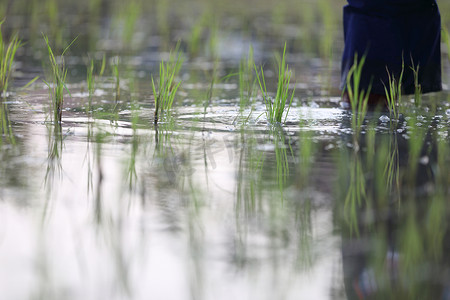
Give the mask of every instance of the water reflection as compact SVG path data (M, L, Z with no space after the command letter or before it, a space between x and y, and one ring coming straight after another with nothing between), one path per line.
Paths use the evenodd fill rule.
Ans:
M94 158L96 174L96 183L94 186L94 211L93 209L96 224L100 226L103 222L103 201L102 192L104 176L103 172L102 157L102 146L104 142L106 135L100 132L95 135L95 147ZM92 174L90 173L87 179L93 180ZM90 182L88 180L88 186Z
M352 114L336 108L339 92L333 89L338 79L340 44L340 9L344 1L321 0L317 1L260 2L257 6L245 1L218 2L165 0L123 2L96 0L87 3L49 0L40 7L36 1L9 1L7 30L22 28L29 42L17 62L23 74L42 64L42 30L57 44L63 45L74 36L81 35L67 62L70 66L67 84L73 95L65 100L62 127L45 125L46 113L42 109L49 97L40 95L39 89L11 95L2 115L13 135L3 131L0 175L1 187L0 288L7 299L80 299L230 299L351 299L366 298L435 299L448 297L449 262L445 255L449 251L448 216L450 147L447 99L440 93L432 102L424 98L424 108L414 108L405 100L399 120L370 112L359 127L351 126ZM287 40L289 64L295 69L298 91L284 127L269 127L256 116L264 113L264 106L254 91L253 63L262 64ZM150 74L156 71L161 56L179 39L187 58L181 74L182 84L171 116L154 128L151 120L154 113ZM96 58L110 57L106 77L96 76L86 90L84 57L88 54ZM271 74L267 74L269 89L277 84ZM17 198L26 199L28 206L16 206ZM251 43L256 47L244 59ZM60 26L62 21L72 26ZM241 76L226 76L238 72Z
M47 206L51 203L53 189L59 185L58 183L63 180L63 169L61 161L62 157L63 149L63 140L64 138L61 124L55 120L54 124L47 124L47 137L48 149L47 162L46 173L44 179L44 184L46 188L47 194ZM47 207L46 209L43 211L47 211Z
M0 146L2 146L4 142L14 145L15 143L15 138L11 124L9 116L9 111L7 103L7 98L6 98L2 95L0 95L0 126L1 130L0 133L2 137L1 136L0 142Z
M138 175L136 169L136 157L139 151L139 146L141 143L137 132L137 128L139 121L139 113L137 104L134 100L131 106L131 125L132 129L131 146L130 157L128 161L127 172L127 179L130 192L134 190L138 179ZM155 138L158 134L156 131Z
M367 129L366 138L367 153L350 149L343 155L351 158L340 165L342 178L350 178L347 192L341 194L345 206L337 206L344 209L343 238L342 250L345 282L347 295L350 299L381 298L410 299L448 299L448 283L447 276L450 265L443 254L449 250L447 222L448 208L442 199L449 193L441 190L437 181L442 175L437 173L435 168L438 163L445 165L444 161L439 162L438 151L449 151L442 148L443 139L429 138L435 136L439 122L430 123L431 116L422 116L412 115L407 121L406 131L402 134L398 133L397 127L390 128L388 134L376 133L374 127Z

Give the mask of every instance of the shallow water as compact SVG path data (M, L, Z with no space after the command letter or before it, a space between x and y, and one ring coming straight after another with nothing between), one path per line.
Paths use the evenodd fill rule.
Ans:
M351 126L352 113L340 108L338 87L341 44L338 9L330 22L334 32L329 43L320 25L316 33L313 26L326 20L295 19L290 11L275 11L260 9L260 16L250 18L244 33L234 27L245 23L246 15L222 16L224 25L215 37L219 50L214 59L203 36L198 57L187 57L194 46L182 40L182 48L187 56L179 78L182 82L173 112L161 120L158 126L153 125L154 109L150 73L155 74L159 61L167 56L166 43L171 44L189 31L183 22L195 23L187 10L183 18L168 22L169 39L164 36L165 28L142 30L150 20L142 20L133 39L147 45L133 50L127 49L106 25L117 16L106 14L100 26L104 34L94 48L98 65L105 51L110 62L120 56L120 97L115 96L115 82L110 70L96 80L91 107L85 79L87 43L98 35L86 33L86 24L79 20L80 40L68 57L69 77L61 127L52 122L48 90L42 81L47 57L32 39L18 59L19 63L13 87L4 102L13 135L4 134L0 148L0 291L5 299L253 299L356 299L360 298L405 299L448 299L450 265L446 255L450 247L447 220L449 216L449 130L450 108L448 91L425 96L421 108L415 108L410 96L404 97L399 120L391 118L388 113L369 112L359 135ZM274 89L276 82L272 53L283 46L281 40L289 43L287 62L295 72L295 98L284 125L266 123L262 98L256 96L240 111L239 79L223 77L237 71L240 59L246 55L250 44L254 47L256 62L266 64L269 88ZM304 6L323 13L328 0ZM42 78L26 91L19 88L37 74ZM12 24L19 24L25 14L17 6ZM450 71L449 63L444 61L444 87ZM233 9L221 7L227 13Z

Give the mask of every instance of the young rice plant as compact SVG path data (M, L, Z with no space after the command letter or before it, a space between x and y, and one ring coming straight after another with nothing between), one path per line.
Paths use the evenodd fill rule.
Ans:
M387 70L389 82L388 81L388 86L387 88L385 84L385 93L388 104L388 108L391 116L397 120L398 118L399 113L397 107L399 102L400 102L402 94L402 85L404 70L404 63L402 63L402 70L399 77L398 82L396 79L394 75L390 73L388 69Z
M61 123L64 98L64 89L70 94L65 82L66 81L67 71L64 60L64 55L71 45L75 42L76 38L64 49L60 56L59 61L56 58L49 43L47 36L43 35L44 39L47 46L48 53L51 66L52 76L52 83L46 82L49 89L50 96L52 100L52 103L54 122L58 122Z
M159 79L156 84L152 74L152 87L155 100L155 105L154 124L157 125L159 118L163 118L164 113L170 113L176 93L181 83L182 82L175 83L175 79L178 75L182 65L183 61L179 53L179 45L176 46L175 53L171 53L169 60L167 62L161 61L159 67Z
M258 72L256 65L254 66L256 73L257 80L259 84L263 99L266 106L266 112L265 112L268 122L273 124L276 123L285 123L288 114L291 106L294 95L295 89L289 95L289 86L291 78L292 73L285 61L286 46L285 42L283 53L281 60L278 60L278 77L277 92L275 97L273 100L269 95L266 85L263 68L261 65L260 69L261 73ZM286 111L284 121L282 118L285 111Z
M365 61L365 55L358 62L358 57L355 53L354 62L347 75L346 86L346 90L348 94L352 111L352 128L355 134L355 137L359 136L364 119L367 113L368 107L368 101L370 93L371 87L371 83L366 91L360 89L360 84L362 73L362 69L364 65Z
M3 35L1 31L1 26L4 22L3 19L0 23L0 92L5 98L11 73L12 73L12 69L16 52L18 48L22 45L17 35L14 35L8 45L3 39Z

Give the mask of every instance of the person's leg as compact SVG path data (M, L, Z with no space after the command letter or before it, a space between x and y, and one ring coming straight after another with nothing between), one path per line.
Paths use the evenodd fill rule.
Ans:
M409 93L414 93L414 74L411 68L419 66L419 81L423 92L441 91L440 42L440 18L438 9L434 0L425 1L421 0L348 0L349 4L344 7L344 29L345 49L342 57L341 86L343 93L343 101L348 101L348 96L345 92L347 75L354 62L355 53L360 58L365 55L365 63L363 69L361 81L361 88L366 90L371 86L371 95L369 99L369 105L374 106L386 102L384 85L388 85L388 72L397 78L399 78L404 63L404 78L403 82L404 92Z

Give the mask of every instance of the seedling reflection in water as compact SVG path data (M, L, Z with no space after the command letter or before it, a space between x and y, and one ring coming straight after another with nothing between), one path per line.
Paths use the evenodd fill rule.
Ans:
M236 201L236 215L239 216L239 210L242 208L246 216L253 214L261 205L260 201L262 197L263 191L262 177L265 158L264 152L258 151L258 141L255 135L252 131L245 132L245 126L243 125L240 130L240 136L236 137L241 141L235 141L241 144L236 178L238 178L236 192L237 196Z
M293 155L293 151L291 145L290 138L285 136L284 131L280 128L276 128L271 132L275 149L275 153L277 173L277 181L281 196L282 201L284 198L284 190L287 184L288 179L290 174L289 167L289 157Z
M136 164L137 159L136 158L138 153L139 147L141 143L138 134L139 113L140 107L136 100L132 100L131 105L131 126L133 134L132 135L131 146L130 157L128 161L127 174L127 179L129 186L129 190L131 191L133 190L138 179L138 174L136 170L137 162Z
M172 107L175 96L180 85L181 81L176 84L175 79L178 75L182 65L183 61L180 55L179 50L179 45L176 46L175 53L171 53L169 60L167 62L161 61L159 68L159 79L156 84L152 74L152 87L155 100L155 107L154 124L157 125L160 117L163 117L164 113L169 114Z
M298 162L299 166L298 177L299 177L297 182L298 188L303 189L307 188L309 185L311 180L311 171L313 167L314 163L314 158L316 151L316 147L313 141L313 131L309 130L308 125L304 120L306 119L305 116L302 116L302 120L300 121L299 126L301 129L299 133L299 141Z
M425 143L425 139L427 134L428 122L424 119L419 120L419 115L414 115L409 118L408 123L408 134L409 138L408 143L409 149L408 156L409 166L409 170L406 175L409 182L413 187L418 171L419 162L424 150Z
M282 57L278 61L278 77L277 92L274 99L271 98L267 90L263 67L260 67L260 74L255 66L254 66L256 73L257 80L259 84L262 95L266 108L266 116L269 123L285 123L293 100L295 88L289 96L289 87L292 73L285 61L286 47L286 43L285 43ZM283 121L283 114L285 114L285 117Z

